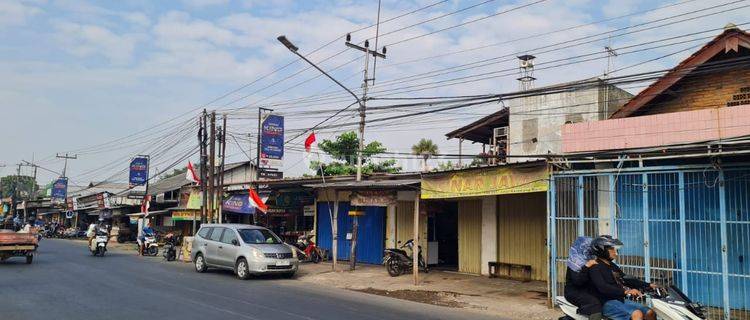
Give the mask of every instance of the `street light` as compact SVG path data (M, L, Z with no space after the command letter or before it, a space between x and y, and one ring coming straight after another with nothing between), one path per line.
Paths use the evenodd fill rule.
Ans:
M302 59L315 68L338 85L345 90L355 98L357 103L361 105L362 103L361 99L354 93L334 78L301 54L298 51L299 48L292 43L285 35L280 35L282 36L277 37L277 40L293 53Z
M291 51L293 52L297 52L298 51L298 47L297 47L288 40L285 36L286 35L282 35L276 38L279 41L287 48Z

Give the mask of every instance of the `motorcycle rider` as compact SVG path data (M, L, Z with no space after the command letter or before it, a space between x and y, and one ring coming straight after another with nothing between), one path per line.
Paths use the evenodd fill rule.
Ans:
M570 249L569 257L566 263L567 264L566 279L564 290L564 296L567 301L578 307L578 314L587 316L591 320L598 320L602 319L602 305L598 298L594 295L590 289L589 282L589 269L598 263L592 256L590 251L592 239L588 237L578 237L574 242Z
M622 246L622 242L607 235L602 235L592 241L591 250L596 257L596 262L589 270L590 285L602 305L602 312L605 317L614 320L639 320L643 319L656 320L655 312L644 305L625 299L626 296L641 297L642 293L637 288L649 287L654 288L658 286L632 278L627 278L622 270L614 261L617 257L617 248Z
M86 232L86 236L88 240L88 246L91 247L91 244L96 235L96 232L97 226L95 223L91 223L88 227L87 231Z

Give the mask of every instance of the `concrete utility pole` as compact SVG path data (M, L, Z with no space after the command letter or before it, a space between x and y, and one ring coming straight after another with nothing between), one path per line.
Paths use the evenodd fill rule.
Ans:
M77 159L77 155L72 155L72 156L67 153L64 154L66 155L62 155L58 153L57 155L56 153L56 158L61 158L65 159L64 166L64 168L62 172L62 177L66 177L67 163L69 158L70 159Z
M362 87L363 92L359 105L359 113L360 117L358 138L357 163L356 181L362 181L362 167L364 143L364 138L366 111L366 105L369 82L376 80L373 78L369 78L369 56L371 55L376 59L377 57L386 58L385 54L386 50L384 46L383 53L380 53L369 49L369 41L365 39L364 47L351 43L351 36L347 33L345 45L349 47L364 52L365 58L364 77ZM352 241L350 249L350 270L356 269L356 250L358 238L358 227L359 213L352 218Z
M201 117L201 138L200 136L201 144L201 162L200 166L201 184L202 205L201 206L201 223L206 223L208 215L208 202L207 169L208 165L207 152L207 114L205 108Z
M218 206L218 222L223 224L223 212L221 203L223 199L224 185L225 157L226 159L226 144L227 122L227 114L223 115L223 120L220 137L221 141L220 148L220 154L221 158L219 176L219 186L217 194L218 200L220 202Z
M216 115L215 111L212 111L210 116L211 128L210 126L209 163L208 173L209 179L208 189L209 197L209 215L208 219L209 223L213 223L215 216L215 189L216 185L215 176L215 162L216 152L215 148L216 142Z

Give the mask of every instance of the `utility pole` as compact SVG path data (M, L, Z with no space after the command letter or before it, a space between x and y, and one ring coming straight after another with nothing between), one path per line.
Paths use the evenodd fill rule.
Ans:
M202 196L201 215L201 223L206 223L208 215L208 196L207 165L207 122L207 114L205 108L201 116L201 165L200 169L201 181L201 192Z
M198 122L199 128L197 136L199 144L200 154L201 161L200 166L201 166L200 171L201 177L202 175L202 171L203 167L202 162L203 149L202 136L202 132L203 128L202 123L202 115L198 117ZM195 210L193 210L192 229L191 235L194 236L196 232L196 215ZM203 186L202 176L200 186L200 187L202 191Z
M212 110L210 117L210 121L211 125L210 129L209 160L209 166L208 170L209 180L208 190L209 196L209 218L208 216L209 223L214 223L215 213L215 203L216 183L215 162L216 152L215 148L216 142L216 112Z
M77 159L77 155L72 155L72 156L67 153L64 154L66 155L62 155L58 153L57 155L56 153L56 158L61 158L65 159L64 166L64 168L62 172L62 177L66 177L67 163L68 159Z
M347 33L345 45L349 47L364 52L365 58L364 77L362 87L363 93L360 99L359 110L360 119L359 126L359 140L357 154L357 166L356 181L362 181L362 155L364 147L364 138L366 111L366 105L369 82L376 80L373 78L369 78L369 56L372 55L376 59L377 57L386 58L386 50L384 46L382 54L378 52L376 47L374 51L369 49L369 41L365 39L364 47L351 43L351 35ZM358 215L355 215L352 220L352 241L350 249L350 270L356 269L356 250L358 234Z
M223 224L223 215L222 204L224 189L224 172L225 168L226 148L227 119L227 115L224 113L221 131L221 138L220 151L221 159L219 177L219 184L218 201L220 202L218 206L218 222Z

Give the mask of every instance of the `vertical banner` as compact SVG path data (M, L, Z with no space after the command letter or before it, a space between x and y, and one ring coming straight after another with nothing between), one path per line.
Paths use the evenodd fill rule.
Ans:
M67 193L68 179L65 177L61 177L55 181L52 188L51 197L52 202L58 204L64 203L66 201Z
M281 168L283 164L284 142L284 120L283 116L268 114L263 120L261 124L261 141L260 164L264 167Z
M129 195L131 197L141 197L145 196L148 181L149 169L149 158L146 156L139 156L132 159L130 163L129 170L129 186L130 190Z

